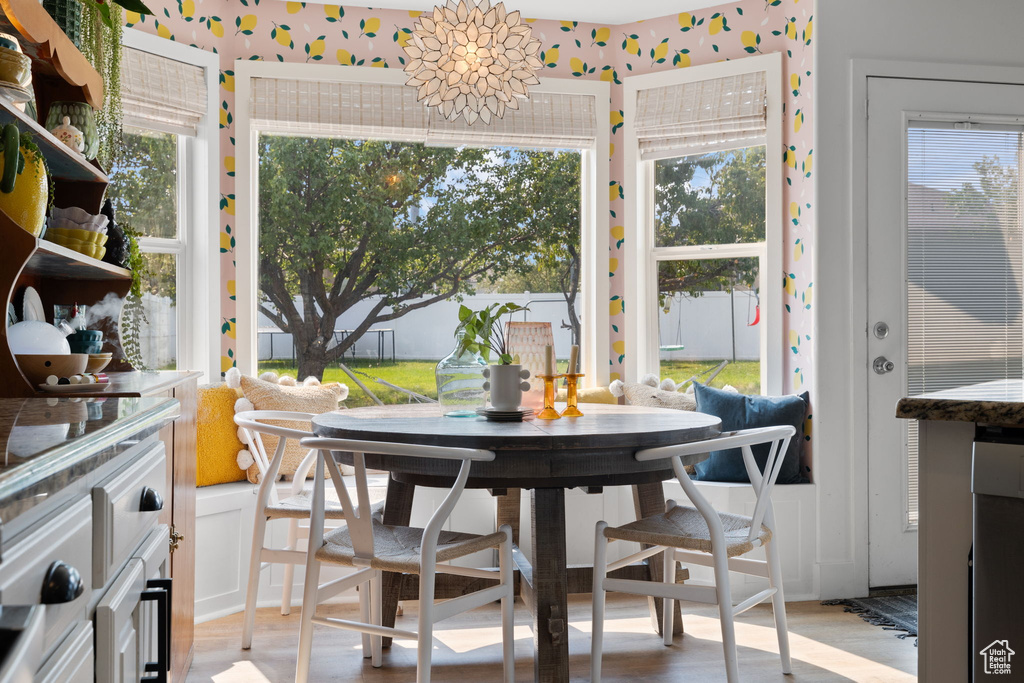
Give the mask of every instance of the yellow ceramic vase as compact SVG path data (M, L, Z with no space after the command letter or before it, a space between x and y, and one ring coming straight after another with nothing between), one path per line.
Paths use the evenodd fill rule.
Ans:
M47 176L42 158L34 151L23 146L19 149L25 158L25 165L16 177L14 190L9 193L0 192L0 208L11 220L36 237L42 233L48 199L48 189ZM4 165L4 153L0 150L0 170Z

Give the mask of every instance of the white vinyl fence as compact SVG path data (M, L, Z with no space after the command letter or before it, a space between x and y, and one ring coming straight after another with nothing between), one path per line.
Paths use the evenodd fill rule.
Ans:
M454 346L453 334L458 322L458 311L461 304L477 310L494 303L512 302L530 307L529 313L515 315L514 320L551 321L553 329L556 353L561 360L568 356L571 339L570 331L561 326L568 323L565 300L560 293L524 293L519 294L482 294L465 297L462 301L450 300L412 311L399 318L377 326L357 341L354 350L346 353L346 358L377 360L383 341L383 358L390 361L394 342L394 357L399 360L424 359L437 360L447 355ZM677 360L708 360L733 359L733 345L735 336L735 359L740 360L758 360L760 326L749 326L755 319L756 301L752 293L737 291L732 301L728 292L709 292L700 297L679 296L671 304L667 313L660 312L662 358ZM259 317L258 354L260 360L295 358L291 335L279 331L262 313ZM338 340L361 322L377 301L372 299L360 303L338 318L335 327ZM301 300L297 301L298 310L302 310Z

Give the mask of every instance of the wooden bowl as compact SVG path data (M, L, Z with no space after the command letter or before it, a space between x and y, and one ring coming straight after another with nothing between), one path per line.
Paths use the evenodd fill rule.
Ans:
M112 353L103 353L99 354L89 354L88 363L86 368L86 372L91 373L98 373L109 364L112 358Z
M89 359L88 354L70 354L62 355L40 354L17 354L16 359L20 369L34 387L45 383L48 376L67 377L85 372Z

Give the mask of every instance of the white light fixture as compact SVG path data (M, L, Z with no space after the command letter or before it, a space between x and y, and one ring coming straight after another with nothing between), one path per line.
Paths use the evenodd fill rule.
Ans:
M501 118L507 108L518 109L519 100L528 98L528 86L540 83L535 72L544 66L539 57L540 41L532 36L532 29L523 22L519 11L507 13L501 1L492 8L488 0L474 6L469 0L448 0L447 6L434 8L432 17L420 17L404 50L410 58L404 69L411 76L406 84L418 87L418 100L437 109L452 122L462 115L470 125L479 119L488 124L494 116Z

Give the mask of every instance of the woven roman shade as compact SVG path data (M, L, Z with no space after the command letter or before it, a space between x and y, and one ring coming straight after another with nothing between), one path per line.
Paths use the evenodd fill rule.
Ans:
M204 68L124 46L122 57L121 94L124 125L164 132L194 136L207 107L207 90Z
M416 100L416 90L401 84L380 84L349 82L302 81L268 78L252 78L250 113L253 124L262 131L283 134L406 141L437 145L509 146L554 149L593 147L596 140L596 116L594 98L590 96L559 93L535 93L515 111L507 111L504 118L492 120L490 124L467 124L461 119L455 122L447 121L435 110L430 111Z
M766 73L761 71L641 90L637 93L635 127L642 160L670 156L681 156L695 154L705 149L762 138L766 132Z

